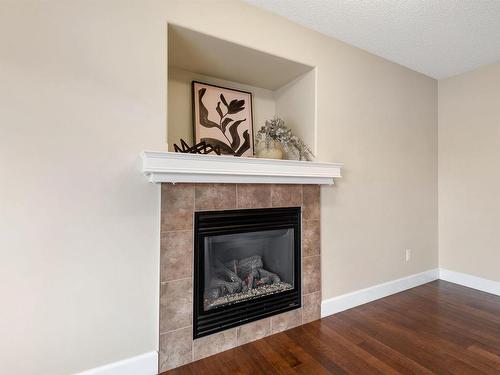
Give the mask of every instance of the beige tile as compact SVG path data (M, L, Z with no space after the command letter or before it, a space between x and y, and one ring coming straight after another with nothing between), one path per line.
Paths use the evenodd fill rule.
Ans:
M184 230L189 230L193 228L194 196L194 184L173 184L163 183L161 189L161 231Z
M303 324L305 324L312 321L317 320L321 318L321 292L314 292L316 293L308 294L303 296Z
M183 365L192 362L192 327L188 327L183 329L160 335L159 354L159 365L160 373Z
M320 256L311 256L303 259L303 293L304 295L318 291L320 291L321 287L321 279L320 260Z
M304 256L319 255L320 253L321 242L320 239L320 220L303 220L303 244L302 255Z
M270 328L271 318L267 318L247 324L246 324L237 328L237 344L242 345L261 338L268 336L270 333Z
M189 231L183 231L165 232L161 234L161 266L160 277L161 281L170 281L192 276L193 262L193 233L190 229Z
M320 185L303 185L303 218L306 220L320 220Z
M194 359L195 361L230 349L236 347L237 343L236 328L234 328L194 340Z
M301 206L302 200L302 185L284 185L277 184L272 186L272 207L296 207Z
M272 334L277 333L298 326L302 324L302 309L296 309L271 317L272 321Z
M192 296L193 292L192 287L192 280L189 278L160 284L160 332L166 332L192 325Z
M195 206L196 210L211 210L234 209L236 208L236 184L196 184L195 189Z
M237 208L264 208L271 207L271 185L265 184L237 184Z

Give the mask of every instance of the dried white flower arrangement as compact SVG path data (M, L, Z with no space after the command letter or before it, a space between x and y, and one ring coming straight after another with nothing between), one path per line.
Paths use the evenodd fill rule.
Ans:
M293 152L298 154L299 160L312 160L314 156L310 148L286 126L283 120L279 117L275 117L271 120L266 121L264 126L257 132L256 137L257 142L265 142L267 148L272 141L279 142L286 152Z

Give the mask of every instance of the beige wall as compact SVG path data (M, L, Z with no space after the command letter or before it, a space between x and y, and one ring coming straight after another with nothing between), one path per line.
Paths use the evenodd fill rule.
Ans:
M0 1L0 294L2 298L0 313L0 374L67 374L153 350L157 347L158 309L159 188L145 182L137 164L139 152L144 149L163 149L165 142L166 96L164 19L157 16L155 10L138 3L114 1Z
M323 299L428 269L437 267L437 85L434 80L239 2L170 0L40 1L1 0L0 7L0 247L2 258L0 265L0 333L0 373L31 374L66 374L157 349L158 315L158 188L147 183L137 170L136 159L142 149L162 150L166 144L166 29L169 21L316 67L318 76L317 151L320 160L346 162L345 177L334 187L322 189ZM403 262L403 248L413 248L414 258L408 265Z
M319 67L319 91L318 115L319 121L318 146L320 159L329 161L338 160L345 162L343 177L335 187L322 188L322 204L323 299L437 267L438 259L437 206L437 86L435 81L350 48L347 54L331 53L332 66ZM412 249L412 261L404 264L404 248Z
M275 92L276 104L276 115L282 119L289 128L309 146L314 154L316 154L316 135L317 131L316 122L316 69L312 70L300 76L291 82L282 87ZM293 158L291 153L289 153L290 158Z
M446 269L470 274L492 280L500 281L499 267L500 263L500 176L498 169L500 158L500 62L465 74L444 80L439 82L439 232L440 266Z

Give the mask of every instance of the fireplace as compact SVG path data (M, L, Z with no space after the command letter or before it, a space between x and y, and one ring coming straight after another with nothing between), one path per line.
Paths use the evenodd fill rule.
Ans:
M163 183L161 187L161 246L159 336L159 363L161 372L198 360L270 335L320 319L321 301L320 190L318 185L285 184ZM234 295L227 304L225 300L212 301L216 297L228 297L228 290L212 291L212 300L205 303L205 286L210 280L215 267L216 255L224 250L231 254L238 234L246 236L239 243L246 244L255 240L270 244L266 253L261 245L258 252L246 250L238 254L220 258L221 263L238 267L241 260L246 259L242 264L255 262L253 255L261 256L263 272L259 272L255 285L271 285L271 289L278 286L261 279L267 271L277 275L282 282L292 285L293 289L284 288L270 291L252 289L258 296ZM293 261L293 278L286 272L275 267L270 255L283 257L282 250L271 252L282 243L293 244L284 248L289 252L285 259ZM208 264L205 271L205 257ZM278 264L286 264L281 259Z
M301 228L301 207L275 208L195 212L194 235L194 263L193 338L198 338L273 315L301 307Z

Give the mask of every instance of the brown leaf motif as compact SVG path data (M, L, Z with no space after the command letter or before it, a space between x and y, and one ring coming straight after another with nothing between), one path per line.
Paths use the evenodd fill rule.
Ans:
M203 88L199 90L199 112L200 124L203 126L207 128L211 128L215 127L220 128L219 124L216 123L208 119L208 111L204 104L203 103L202 99L206 92L206 88Z
M218 139L212 137L200 139L213 146L218 146L223 154L227 154L231 155L240 156L250 148L251 143L249 131L245 130L242 135L243 137L243 144L241 144L242 140L237 128L248 119L234 120L227 115L232 114L237 114L245 109L245 99L237 99L231 100L228 104L227 100L222 93L219 95L220 101L218 101L215 110L219 116L219 123L212 121L208 118L209 112L202 100L206 92L206 88L201 88L198 92L199 114L200 124L207 128L218 128L222 134L223 138ZM230 138L226 132L228 131Z

